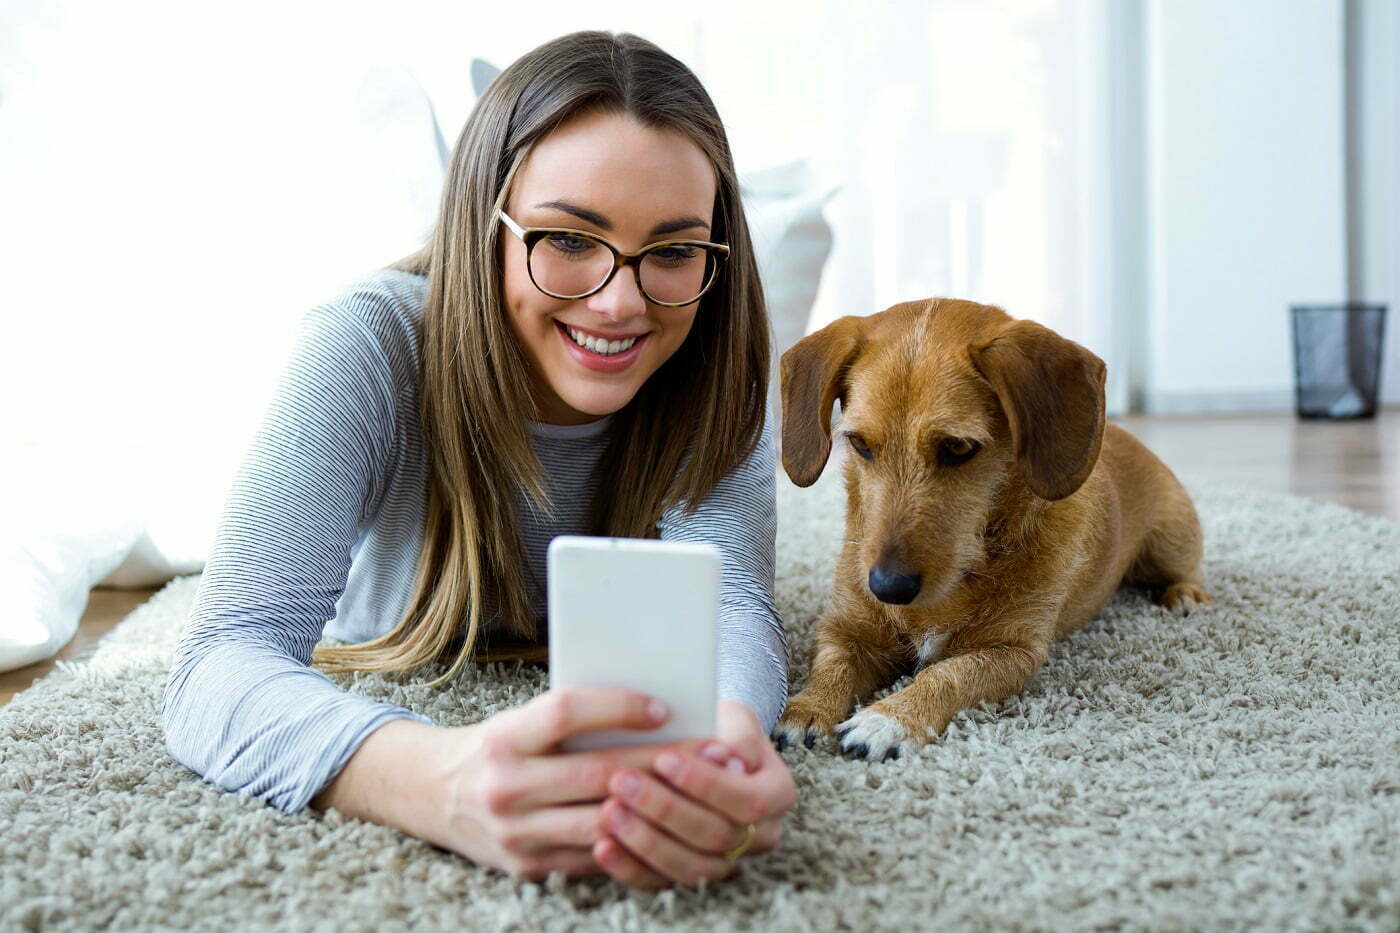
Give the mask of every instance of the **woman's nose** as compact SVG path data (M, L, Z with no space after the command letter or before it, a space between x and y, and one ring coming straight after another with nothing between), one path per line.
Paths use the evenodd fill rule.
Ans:
M605 287L587 299L590 310L615 320L621 320L645 313L647 309L647 302L640 290L634 267L623 267L617 271Z

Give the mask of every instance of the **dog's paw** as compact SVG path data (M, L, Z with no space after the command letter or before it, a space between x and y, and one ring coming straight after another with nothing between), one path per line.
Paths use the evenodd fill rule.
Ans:
M781 752L789 746L795 746L800 743L809 749L813 748L817 739L821 733L816 727L809 723L804 725L799 723L780 720L775 726L772 732L771 737L777 750Z
M1190 615L1191 610L1213 602L1211 597L1195 584L1183 582L1168 585L1155 600L1160 605L1176 616Z
M780 719L773 729L773 745L780 751L799 742L807 748L812 748L825 731L814 723L808 723L787 719Z
M827 702L822 697L805 691L790 698L778 722L770 734L776 747L780 752L790 745L802 744L810 750L821 736L830 734L835 724L849 707L848 703L840 706Z
M913 750L909 732L901 723L890 717L864 708L837 726L836 736L842 751L846 754L877 761L899 758L902 753Z

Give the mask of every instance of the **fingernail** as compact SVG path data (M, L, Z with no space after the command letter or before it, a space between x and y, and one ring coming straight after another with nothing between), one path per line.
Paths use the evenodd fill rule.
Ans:
M632 817L631 811L624 807L619 806L612 810L609 815L609 821L614 828L619 829L625 828L630 824Z
M732 772L742 774L746 772L746 766L742 759L736 756L729 758L726 767Z
M720 766L724 766L728 755L727 751L718 744L708 744L702 748L700 754L708 760Z
M641 784L637 777L628 774L619 780L619 790L623 796L632 799L637 796L641 788Z
M678 775L681 767L681 762L678 756L671 752L664 752L659 755L655 761L655 766L659 772L668 777L674 777Z
M667 705L663 702L653 698L648 704L648 712L651 718L655 721L660 722L665 720L669 713Z

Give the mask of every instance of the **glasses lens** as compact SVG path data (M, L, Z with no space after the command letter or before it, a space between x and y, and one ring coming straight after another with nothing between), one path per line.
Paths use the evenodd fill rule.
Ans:
M564 297L577 297L590 292L606 278L614 263L613 255L607 247L586 237L567 233L558 232L545 235L534 246L530 255L530 272L537 285L550 293Z
M719 260L713 251L701 246L685 244L674 244L651 251L644 256L640 265L640 279L642 290L654 301L676 304L688 303L699 297L715 274Z

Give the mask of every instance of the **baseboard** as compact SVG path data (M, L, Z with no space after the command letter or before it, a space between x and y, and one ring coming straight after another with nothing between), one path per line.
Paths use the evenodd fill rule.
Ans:
M1292 387L1285 389L1210 391L1203 392L1191 391L1133 390L1132 407L1135 412L1154 414L1179 414L1245 412L1272 412L1293 411L1295 403L1294 393Z

